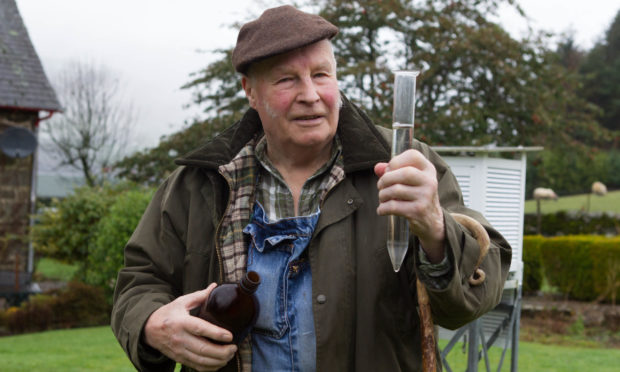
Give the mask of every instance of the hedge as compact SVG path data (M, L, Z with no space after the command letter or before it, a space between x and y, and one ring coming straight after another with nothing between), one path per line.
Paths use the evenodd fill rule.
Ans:
M599 300L615 300L620 294L620 237L608 238L597 236L585 236L571 236L546 238L539 236L525 236L523 247L524 273L524 291L534 291L539 290L543 275L551 285L555 287L568 298L587 301Z
M620 214L596 212L588 213L580 211L558 211L560 212L545 214L541 215L541 234L545 236L570 235L616 235L620 234ZM530 235L537 234L537 214L528 213L524 215L524 235Z
M33 295L18 307L12 307L4 311L0 311L0 329L5 329L11 334L30 332L35 332L54 329L94 326L109 324L110 319L109 315L111 309L105 298L103 289L78 282L69 282L67 287L50 293Z
M523 239L523 258L522 256L524 266L523 281L523 293L532 293L541 289L543 276L541 253L541 245L545 238L541 236L536 235L534 236L524 236Z

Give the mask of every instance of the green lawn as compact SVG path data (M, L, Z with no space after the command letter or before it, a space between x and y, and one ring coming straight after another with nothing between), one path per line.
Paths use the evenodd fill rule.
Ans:
M109 327L82 328L81 329L52 331L0 338L0 369L9 371L134 371L133 367L116 341ZM523 342L519 343L519 371L569 372L586 371L607 372L618 371L618 363L620 356L620 349L599 349L557 346ZM457 345L448 358L451 368L455 371L465 371L466 356ZM495 370L502 349L492 348L491 355L491 370ZM502 372L511 370L508 351ZM483 361L479 366L480 371L486 370Z
M519 344L518 371L536 372L540 371L549 372L581 372L585 371L594 372L617 372L620 358L620 349L599 349L549 345L521 341ZM457 343L447 358L449 364L453 371L465 371L467 363L467 355L462 350L461 346ZM492 347L489 352L490 370L496 371L501 357L502 348ZM501 372L510 372L510 348L506 353ZM479 371L486 371L484 357L478 366ZM446 345L446 341L440 339L440 345Z
M550 200L545 200L541 201L541 211L543 214L552 213L563 210L565 211L574 210L587 210L587 204L588 194L580 194L582 195L577 195L561 197L556 201ZM602 197L594 195L590 195L590 212L609 212L620 213L620 191L613 191ZM536 200L527 200L525 203L525 213L536 213Z
M37 261L35 268L35 276L43 280L53 280L68 281L72 279L74 275L78 268L78 266L64 263L54 259L46 258L42 258Z
M125 355L109 327L97 327L68 330L60 330L6 337L0 338L0 370L9 371L109 371L135 371L134 367Z

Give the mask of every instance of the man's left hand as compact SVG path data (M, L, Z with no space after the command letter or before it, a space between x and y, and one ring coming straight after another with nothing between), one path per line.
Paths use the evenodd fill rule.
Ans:
M379 179L377 186L379 191L379 205L376 212L380 215L397 215L405 217L409 220L411 230L420 240L421 245L431 263L439 263L444 257L444 241L445 237L443 212L439 202L437 177L435 166L417 150L408 150L391 159L389 163L376 163L374 170Z

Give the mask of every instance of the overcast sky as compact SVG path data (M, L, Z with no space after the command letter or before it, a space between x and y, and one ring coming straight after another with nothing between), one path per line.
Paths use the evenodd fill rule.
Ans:
M120 75L125 84L125 97L132 101L138 112L138 121L134 135L134 146L141 148L155 146L162 135L178 131L193 113L182 106L190 102L190 93L179 88L189 80L189 74L205 66L213 58L207 53L197 53L197 51L232 47L236 39L236 31L229 27L233 22L247 20L249 13L260 14L263 10L254 0L88 0L16 0L32 41L50 79L67 62L73 60L87 60L102 64ZM591 0L586 3L574 0L518 0L530 18L530 25L537 30L542 29L558 33L572 29L579 47L589 48L602 36L620 7L618 0ZM527 25L512 11L501 11L500 23L516 37L525 33Z

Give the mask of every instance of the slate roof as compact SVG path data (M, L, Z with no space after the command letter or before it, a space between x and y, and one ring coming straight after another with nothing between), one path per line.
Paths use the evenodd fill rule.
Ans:
M0 107L7 107L39 110L60 111L61 107L55 93L46 76L37 54L30 40L27 30L19 13L15 0L0 0Z

